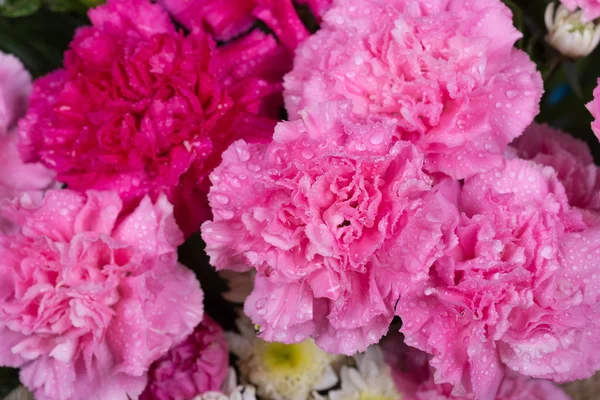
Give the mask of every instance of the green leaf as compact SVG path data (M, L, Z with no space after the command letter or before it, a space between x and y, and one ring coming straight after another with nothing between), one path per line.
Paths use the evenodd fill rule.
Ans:
M583 92L581 84L577 66L575 62L571 60L565 60L562 64L565 74L566 79L574 93L579 99L583 99Z
M25 65L35 78L43 75L61 66L64 53L73 37L76 28L89 22L83 15L74 14L52 13L47 8L43 8L34 14L26 17L18 18L9 18L0 16L0 50L16 55Z
M44 0L49 9L54 12L84 12L88 8L83 5L80 1L76 0Z
M27 16L32 15L40 9L42 4L42 0L7 0L0 4L0 15L12 18Z
M0 398L2 398L10 392L19 385L18 370L9 368L0 367Z
M105 0L79 0L79 2L88 8L95 7L97 6L105 3Z

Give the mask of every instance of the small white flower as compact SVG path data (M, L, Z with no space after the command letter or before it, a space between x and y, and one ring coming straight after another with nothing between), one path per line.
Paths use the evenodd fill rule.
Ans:
M256 392L254 387L249 385L239 385L237 379L236 373L234 369L230 367L229 373L222 386L222 392L213 391L204 393L195 397L193 400L256 400Z
M555 14L555 4L551 3L546 7L545 17L545 21L548 31L545 40L562 54L572 58L578 58L587 56L596 48L600 41L600 27L591 21L586 23L582 22L582 11L578 10L571 12L565 6L561 4Z
M238 363L241 378L256 387L258 394L262 397L273 400L306 400L313 391L327 390L337 384L338 378L331 365L342 357L328 354L316 346L314 342L310 339L298 344L286 344L275 342L266 342L257 337L249 319L245 317L240 317L237 322L241 335L228 332L227 337L231 351L239 358Z
M356 368L343 366L340 373L341 379L341 389L329 393L329 400L399 400L403 398L397 390L391 375L391 369L385 362L380 347L375 345L368 348L366 352L355 355L356 364Z

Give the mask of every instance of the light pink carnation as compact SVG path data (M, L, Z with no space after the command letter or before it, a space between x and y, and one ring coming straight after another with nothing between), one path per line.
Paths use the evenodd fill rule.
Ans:
M31 87L31 77L17 58L0 52L0 199L10 198L24 192L36 192L50 187L54 181L54 173L40 164L25 164L19 157L17 146L18 137L16 124L18 119L23 116L27 108L28 98ZM0 230L5 231L11 225L5 219L0 219Z
M508 372L500 384L498 392L492 400L571 400L571 398L560 388L550 381L530 378L513 372ZM452 395L452 389L451 385L443 384L435 384L432 377L430 380L421 384L417 392L412 396L403 397L403 400L476 400L475 395L456 396Z
M511 145L518 151L516 153L519 157L532 160L539 164L550 166L556 171L559 180L565 188L570 205L596 212L600 211L600 169L594 164L594 160L588 145L583 141L575 138L568 134L545 125L535 123L526 129L525 133Z
M89 12L93 26L79 29L65 56L65 67L35 82L29 111L21 122L22 154L28 162L40 161L57 172L57 178L75 190L117 190L128 208L148 193L154 200L163 191L174 205L177 220L186 235L192 234L209 215L206 197L208 174L219 162L221 152L236 139L265 140L270 137L279 114L282 74L287 68L287 57L273 38L258 31L219 48L210 37L197 29L186 37L176 31L164 10L146 0L109 0L107 4Z
M393 118L398 120L398 134L401 139L411 141L425 154L427 171L441 171L455 178L463 178L501 164L505 147L529 125L538 111L538 105L542 92L542 80L534 65L525 53L512 47L521 34L513 27L510 10L499 0L475 0L466 5L463 0L375 0L367 2L353 0L336 5L326 14L324 27L298 49L293 71L286 75L284 83L286 107L291 117L296 117L299 110L311 104L327 100L347 99L352 101L355 113L376 118Z
M0 136L0 199L11 198L23 192L33 192L43 190L52 186L54 182L54 172L46 168L40 164L26 164L19 158L19 154L17 146L18 137L15 133L4 136Z
M29 74L18 59L10 54L6 54L0 51L0 136L6 135L10 129L15 126L17 121L27 110L28 98L31 88L31 78Z
M589 103L586 106L594 118L591 126L594 133L595 133L596 137L600 139L600 79L599 77L597 86L593 92L594 99Z
M408 347L402 341L400 337L387 338L382 344L387 363L391 366L393 377L403 400L476 400L472 393L461 396L452 395L452 384L435 384L433 372L427 364L428 355L414 348ZM551 382L546 380L533 379L511 371L507 371L493 400L567 400L571 399L561 389Z
M277 126L272 145L249 145L241 140L235 143L223 154L223 162L211 175L212 186L209 196L215 220L204 224L202 230L212 264L219 269L242 269L249 265L257 270L254 290L245 303L245 311L260 328L262 339L291 343L313 337L318 345L328 352L352 354L376 342L387 331L402 286L426 278L429 267L442 253L449 238L444 235L450 223L457 217L451 195L447 197L422 170L423 157L410 143L396 139L394 122L360 123L353 118L347 103L323 103L301 112L302 120L281 123ZM457 190L454 182L445 181L440 184L450 192Z
M168 354L154 363L150 369L148 385L139 399L143 400L188 400L199 394L220 389L228 372L229 362L228 348L224 333L221 327L209 317L205 315L203 320L186 340L170 350Z
M560 0L570 11L574 11L579 7L583 12L583 21L585 22L593 20L596 18L600 17L600 0Z
M591 260L600 245L599 229L586 229L579 211L570 208L564 189L558 180L553 169L515 158L501 170L480 175L465 181L459 204L463 214L455 233L458 237L458 245L435 263L431 270L429 281L413 285L401 298L396 311L404 321L402 329L407 343L433 355L431 365L436 368L435 379L437 383L448 383L454 386L453 394L458 396L473 392L480 400L493 399L504 376L504 364L514 370L529 376L563 381L590 377L600 366L600 354L592 350L600 344L600 301L598 280L593 278L600 270Z
M0 234L0 287L0 365L21 367L21 381L41 400L123 400L137 397L145 387L149 365L191 333L203 316L203 295L193 273L177 262L176 246L182 242L182 235L174 221L171 204L162 196L153 204L146 196L130 215L119 216L123 204L116 193L91 191L81 194L68 190L49 190L39 203L25 195L5 206L3 215L22 228L14 234Z
M300 19L291 0L158 0L180 23L189 28L207 25L218 40L228 40L250 29L257 20L261 20L276 34L281 42L289 48L294 49L310 35ZM304 0L297 3L308 5L313 13L319 18L331 4L331 0Z

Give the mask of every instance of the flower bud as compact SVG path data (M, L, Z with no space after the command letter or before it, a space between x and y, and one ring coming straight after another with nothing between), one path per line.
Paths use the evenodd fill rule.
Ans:
M600 41L600 26L598 26L592 21L586 23L582 21L582 10L577 10L571 13L564 5L560 5L555 14L555 4L551 3L546 7L545 18L545 23L548 29L548 33L545 38L547 42L562 54L568 57L575 58L580 58L589 55L597 46Z

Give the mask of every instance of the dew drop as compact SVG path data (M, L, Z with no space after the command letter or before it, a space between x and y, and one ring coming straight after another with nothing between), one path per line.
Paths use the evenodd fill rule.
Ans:
M222 194L219 194L215 195L215 200L219 203L223 205L224 205L228 204L230 200L228 196Z
M308 150L303 150L301 153L302 157L308 160L313 158L314 154L312 151L307 149Z
M245 162L249 160L250 158L250 154L247 148L242 146L236 146L235 149L238 157L240 161Z

